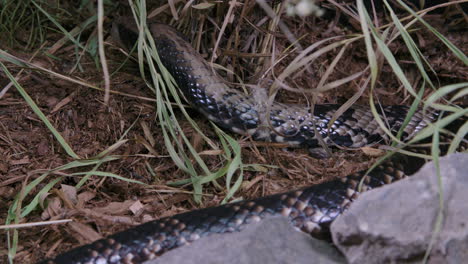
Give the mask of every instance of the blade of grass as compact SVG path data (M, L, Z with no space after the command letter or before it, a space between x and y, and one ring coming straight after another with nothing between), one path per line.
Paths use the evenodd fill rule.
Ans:
M420 50L418 49L416 44L411 37L396 15L393 10L389 5L387 0L384 0L384 3L389 11L391 16L392 20L403 39L418 69L426 83L428 83L432 88L436 88L435 87L425 70L423 63L429 66L432 72L436 75L435 71L431 66L429 62L425 59ZM412 25L412 22L408 23Z
M73 150L66 141L61 135L54 127L43 113L34 101L12 75L6 67L1 61L0 66L5 73L21 95L25 100L34 112L47 127L51 132L65 151L71 157L75 159L81 159Z
M398 3L403 7L413 16L421 23L427 28L438 38L451 50L453 54L457 57L466 65L468 65L468 58L466 55L444 36L428 23L419 15L402 1L403 0L397 0Z
M126 178L116 174L108 172L100 171L92 171L91 173L96 176L109 177L132 183L138 183L136 184L146 185L146 184L140 181ZM70 176L75 176L86 175L90 173L91 172L77 172L75 173L71 173Z
M83 47L81 43L73 37L73 35L68 32L54 17L47 12L38 4L34 0L30 0L32 4L34 4L36 8L42 12L59 30L73 42L75 46L76 46L84 50L87 48Z
M468 134L468 122L465 122L462 126L457 132L455 136L454 136L447 152L447 154L455 153L460 144L465 138Z
M375 84L377 80L378 73L377 58L372 45L372 42L369 28L367 23L370 19L365 8L362 0L357 0L357 7L361 26L362 30L361 30L364 37L367 55L368 60L371 71L371 87L375 87Z
M110 93L110 81L109 74L106 57L104 49L103 25L104 15L104 0L98 0L98 14L97 12L98 22L97 26L98 34L98 45L100 62L101 62L104 81L105 92L104 99L104 105L108 105Z
M439 202L438 206L439 208L436 220L434 224L433 231L426 251L423 259L422 263L426 263L429 257L436 239L440 232L442 227L444 216L445 207L444 204L444 192L443 187L442 176L440 170L440 166L439 159L440 155L439 144L439 129L435 129L432 139L431 150L432 160L436 173L438 181L437 183L438 185L439 196L438 202Z

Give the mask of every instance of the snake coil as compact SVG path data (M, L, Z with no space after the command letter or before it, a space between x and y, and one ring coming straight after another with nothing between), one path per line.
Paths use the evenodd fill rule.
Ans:
M97 264L102 263L140 263L154 258L170 250L214 233L227 233L241 230L250 223L271 217L285 216L297 228L315 236L327 236L330 223L347 208L360 192L375 188L398 180L414 173L424 164L425 160L414 157L396 155L393 159L385 162L365 176L365 171L300 190L215 207L192 211L146 223L84 246L72 250L43 263ZM361 106L354 106L342 114L329 128L328 123L339 105L316 105L313 112L303 106L275 103L269 107L257 102L250 96L228 86L214 73L206 61L172 27L157 23L148 25L156 44L161 61L175 79L185 100L208 118L220 126L240 134L249 135L258 140L286 143L293 146L318 147L317 131L326 143L355 148L386 140L386 135L377 123L368 108ZM417 111L404 129L403 140L408 140L437 117L437 111L429 112ZM406 106L386 106L380 112L391 130L399 131L408 110ZM138 37L135 25L127 21L115 24L113 31L126 47L132 47ZM363 184L359 190L361 179Z

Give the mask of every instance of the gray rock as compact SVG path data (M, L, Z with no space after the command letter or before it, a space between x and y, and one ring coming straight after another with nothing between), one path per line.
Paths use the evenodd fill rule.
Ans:
M439 186L437 174L433 163L428 163L414 176L384 187L366 192L359 197L343 215L339 216L331 226L333 240L338 248L344 253L349 263L420 263L428 249L435 227L439 210ZM441 158L440 163L442 177L443 203L443 221L440 231L433 245L428 263L468 263L468 155L460 153Z
M345 263L344 259L340 253L328 243L314 239L305 233L299 232L292 227L285 218L272 218L250 226L240 232L227 235L221 235L215 234L211 236L200 239L191 244L171 251L154 260L146 262L146 264L177 264L181 263L188 264L197 264L201 263L208 264L217 263L230 264L239 263L246 264L250 263L255 264L270 263L309 263L320 264Z

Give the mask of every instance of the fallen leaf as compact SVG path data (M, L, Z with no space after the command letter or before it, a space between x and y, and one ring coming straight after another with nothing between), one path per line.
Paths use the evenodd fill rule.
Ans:
M102 238L103 237L92 228L87 225L81 223L75 222L71 222L67 225L75 232L73 232L73 236L79 238L77 239L82 238L84 239L83 243L89 243L97 240Z
M93 209L80 209L79 211L92 218L97 218L108 222L115 223L121 223L130 225L134 225L141 224L138 222L131 218L133 217L123 216L114 216L101 213L97 212Z
M203 9L207 9L213 6L215 4L213 3L208 3L204 2L206 3L195 4L197 5L192 5L192 8L201 10Z
M142 203L138 200L129 207L130 211L135 215L139 212L141 212L142 211L144 207Z
M378 157L384 154L385 152L384 150L368 147L362 147L361 150L367 155L373 157Z
M96 195L95 193L88 191L84 191L86 192L79 193L77 198L78 200L77 204L77 208L83 208L85 203L93 199Z
M78 201L77 196L77 191L75 187L73 186L62 184L61 185L61 189L66 198L74 204L77 204Z
M48 204L47 208L43 211L41 215L41 219L46 220L50 219L55 216L60 214L62 211L62 204L59 198L58 197L54 197L54 198L48 200Z
M100 213L107 214L116 215L123 214L127 213L130 207L136 201L130 200L126 200L128 201L120 202L112 202L107 205L107 206L95 208L93 210Z

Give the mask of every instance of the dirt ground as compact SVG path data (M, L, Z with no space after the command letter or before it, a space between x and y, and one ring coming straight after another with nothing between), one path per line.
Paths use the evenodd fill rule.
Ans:
M175 164L168 155L155 112L154 96L140 77L137 64L128 61L111 79L112 90L135 96L112 94L108 105L104 105L104 95L102 91L87 88L53 76L25 68L18 80L27 92L75 152L83 159L91 158L123 138L129 140L111 153L119 159L101 164L100 171L110 172L125 178L141 181L146 185L132 183L110 177L92 175L79 190L73 187L83 178L70 173L91 171L92 166L52 173L22 200L23 205L29 203L33 197L55 179L61 178L47 193L40 196L38 208L22 219L20 223L65 219L73 219L70 223L23 228L19 229L19 240L15 263L32 263L143 222L199 208L218 205L226 195L226 190L209 183L203 187L203 204L194 203L190 184L174 187L169 182L189 178ZM5 223L6 217L15 197L24 190L24 186L32 182L48 170L53 169L72 161L48 129L13 86L0 99L0 222ZM298 188L368 168L376 158L365 154L364 150L336 150L330 159L315 159L302 149L288 149L254 143L249 138L233 135L242 145L242 159L245 164L273 165L262 171L245 171L241 189L235 194L235 198L249 199ZM450 54L442 43L424 29L415 33L418 44L437 75L440 85L468 81L468 69ZM344 22L333 18L284 19L286 24L296 36L304 36L300 43L305 47L331 36L341 36L358 32L354 21ZM57 59L39 53L32 62L69 76L102 86L102 73L91 58L85 55L81 62L82 71L69 72L76 60L72 44L68 43L54 55ZM408 104L412 101L400 86L388 65L384 65L375 94L383 104ZM335 81L365 68L367 64L364 42L360 41L352 44L334 70L330 78ZM319 58L311 67L288 84L294 87L314 87L340 49L336 49ZM428 21L466 54L468 50L468 33L459 29L467 25L446 26L448 19L441 14L431 14ZM402 41L396 40L390 47L415 86L422 83ZM357 80L329 93L321 94L317 100L321 103L342 103L356 92L363 80ZM179 122L199 152L210 149L200 142L200 137L179 112ZM111 72L117 69L125 58L109 41L106 50ZM219 144L212 125L193 109L188 109L189 113L207 135ZM0 44L0 48L23 59L29 59L37 49L23 49L17 44L11 46ZM233 69L248 80L256 69L255 60L245 60L244 66ZM290 103L305 103L304 97L282 90L278 100ZM211 169L220 168L221 158L206 152L202 157ZM3 231L0 246L0 256L4 256L8 253L7 233ZM288 43L283 34L277 34L276 49L283 50ZM233 57L222 55L216 61L225 66L233 61ZM11 81L0 71L0 92ZM289 56L274 69L279 73L294 58ZM252 21L257 21L265 15L259 10L250 14ZM60 34L52 33L47 38L49 45L60 38ZM8 70L15 74L21 71L20 67L7 63ZM369 95L367 91L358 101L363 104L368 102ZM112 18L108 17L105 24L108 33ZM6 262L6 257L0 257L0 264ZM217 181L222 185L223 179Z

